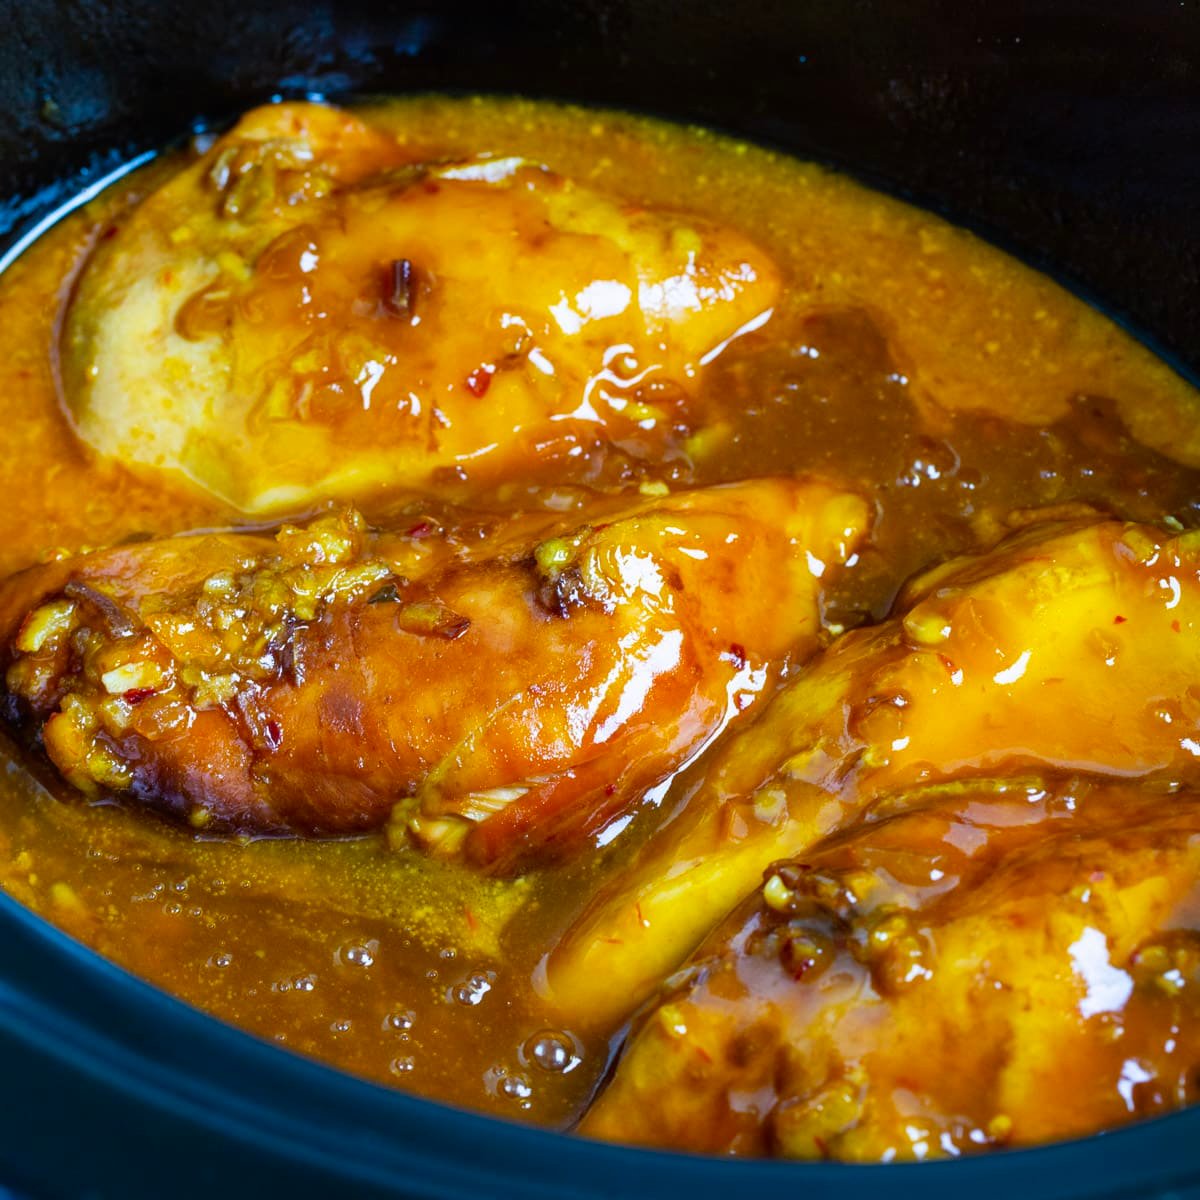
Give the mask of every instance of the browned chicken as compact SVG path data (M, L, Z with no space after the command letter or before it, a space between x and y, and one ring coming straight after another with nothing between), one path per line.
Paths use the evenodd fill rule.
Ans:
M924 807L855 829L769 870L764 886L715 932L641 1020L609 1086L583 1122L583 1132L609 1139L705 1152L876 1161L952 1156L996 1145L1021 1145L1077 1135L1194 1103L1200 1092L1200 794L1151 794L1119 783L1008 781L931 786Z
M539 513L446 534L410 518L401 532L371 532L353 510L271 535L199 535L123 546L32 569L0 588L9 718L35 732L66 779L84 790L106 789L184 816L198 827L333 834L380 827L395 810L393 831L438 851L504 867L534 849L594 832L696 752L776 679L789 657L805 657L817 647L822 590L863 533L869 515L863 500L816 481L767 480L651 498L599 501L588 518Z
M412 150L348 113L314 104L284 104L256 110L106 232L84 269L65 316L62 358L66 403L83 438L100 452L137 466L175 472L245 512L292 511L331 496L358 501L387 489L454 495L547 470L615 450L633 460L677 460L696 421L692 394L705 367L739 331L765 323L780 292L779 273L766 255L741 235L708 221L621 204L520 158L485 158L453 163L415 163Z
M1200 784L1200 533L1170 535L1146 526L1091 519L1032 527L988 554L955 560L917 580L900 599L903 615L842 637L719 754L682 816L648 847L628 871L599 894L550 959L547 979L554 1001L574 1020L608 1019L633 1007L753 888L770 861L802 853L821 837L859 820L874 807L903 808L930 783L1054 770Z

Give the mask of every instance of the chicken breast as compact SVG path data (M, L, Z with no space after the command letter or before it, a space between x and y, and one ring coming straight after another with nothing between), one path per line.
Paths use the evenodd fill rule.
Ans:
M198 827L336 835L392 825L394 836L499 868L596 831L694 754L775 681L788 658L807 657L817 646L822 592L864 532L869 513L863 500L818 481L767 480L646 499L609 501L590 513L591 522L541 513L442 532L410 517L394 532L370 531L353 509L271 535L199 535L124 546L33 569L0 588L0 628L7 655L8 716L40 738L64 777L87 792L105 789L184 817Z
M582 1130L596 1137L703 1152L878 1161L954 1156L999 1145L1025 1145L1080 1135L1196 1102L1200 1039L1200 795L1154 795L1119 784L1007 781L932 787L922 807L840 836L770 870L764 886L715 933L641 1020L608 1088L584 1120Z
M546 980L551 998L572 1020L608 1020L632 1009L760 879L769 862L802 853L821 837L852 825L873 809L902 808L928 784L1048 770L1200 784L1200 537L1193 532L1174 536L1144 525L1092 519L1033 526L987 554L952 561L913 583L900 598L902 613L878 626L848 633L792 681L755 722L720 752L681 817L652 842L626 872L599 893L550 957ZM608 979L613 986L596 990L595 978Z
M360 501L385 490L464 495L515 477L527 479L610 452L662 462L682 454L698 372L740 331L766 322L780 289L779 274L767 256L737 232L700 220L623 205L520 158L486 158L456 163L417 163L396 141L344 112L314 104L281 104L254 111L102 235L71 296L63 331L62 376L66 402L80 436L99 452L135 466L176 473L245 513L292 511L330 497Z

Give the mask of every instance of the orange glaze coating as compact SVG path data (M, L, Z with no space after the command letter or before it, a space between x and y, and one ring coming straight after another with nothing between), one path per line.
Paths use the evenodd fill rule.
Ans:
M917 810L859 827L769 871L765 885L704 943L663 999L644 1015L611 1084L582 1126L591 1136L705 1152L878 1161L953 1156L981 1148L1042 1142L1165 1111L1200 1099L1195 1067L1200 1048L1200 802L1194 793L1151 794L1120 784L1065 782L988 781L932 790Z
M546 843L572 843L598 830L681 764L777 678L780 662L815 650L821 591L865 531L866 505L823 484L768 480L649 499L599 514L591 526L527 517L449 553L425 522L405 521L407 533L373 535L353 510L267 536L211 535L143 543L34 568L0 590L0 625L7 628L9 705L40 737L66 779L92 793L106 789L185 816L194 826L326 834L377 829L406 797L395 826L437 852L507 865Z
M776 698L759 719L714 760L684 819L600 898L550 961L550 991L574 1018L632 1004L676 965L700 936L751 886L772 859L801 852L819 837L859 819L874 803L904 804L911 788L1002 772L1074 771L1153 779L1156 786L1199 777L1196 682L1200 667L1200 541L1194 533L1171 536L1148 527L1086 518L1075 523L1034 525L987 554L949 562L908 587L901 614L878 626L848 633ZM588 982L597 975L623 980L622 990L597 992Z
M519 101L415 97L332 116L334 154L306 175L324 195L307 210L326 237L318 268L333 299L346 299L333 254L353 251L321 217L328 203L370 228L362 200L379 192L353 172L382 166L525 159L507 182L450 189L493 211L530 211L568 193L620 209L599 245L639 221L723 232L714 261L753 261L759 283L726 302L750 312L770 290L772 313L688 377L685 369L716 326L673 323L669 357L633 307L568 337L547 318L561 379L612 352L596 421L553 421L555 437L495 452L429 484L455 506L393 499L369 486L355 502L373 528L395 530L388 553L400 554L411 522L429 521L427 575L469 559L468 575L501 552L500 528L525 548L654 494L766 477L831 479L872 504L871 535L822 591L819 642L835 646L843 631L886 620L908 578L950 557L991 549L1022 509L1078 504L1165 530L1199 523L1200 406L1195 391L1110 322L1050 281L943 222L819 168L712 135L633 117ZM125 967L226 1020L357 1074L463 1105L565 1129L586 1110L622 1033L625 1015L553 1003L543 962L574 922L598 911L657 855L635 856L666 824L669 843L712 806L692 803L722 761L756 762L751 736L709 747L679 776L634 799L621 835L602 845L614 825L515 877L483 873L459 853L438 857L402 838L246 839L149 819L140 806L80 797L45 762L0 740L0 883L11 895ZM236 329L253 361L257 351L241 301L303 301L304 248L277 277L258 273L253 223L262 217L264 243L279 236L269 204L250 222L217 214L256 196L255 154L241 154L230 188L170 183L208 151L202 146L140 170L55 227L0 276L0 412L8 452L0 458L0 573L189 530L237 526L239 511L174 471L116 461L90 445L81 414L60 408L56 370L72 400L96 398L71 372L115 361L90 352L85 305L65 313L77 270L91 261L80 291L123 278L103 268L145 200L143 231L165 233L176 264L223 272L237 298L229 310L197 299L172 345L186 357L230 345ZM652 989L728 911L761 886L764 865L793 851L743 836L773 812L771 800L721 803L723 822L658 861L664 898L674 882L681 903L642 913L664 954L653 979L635 905L619 909L606 938L634 942L635 987ZM475 373L474 317L439 331L471 361L464 391L457 358L444 359L466 422L455 427L465 446L488 430L489 405L520 406L522 394ZM282 373L299 401L346 376L364 344L324 330L317 355ZM354 334L404 331L371 394L408 379L418 327L358 310L337 309ZM803 845L859 810L828 795L811 809ZM546 266L573 275L566 224L545 244ZM641 337L639 354L665 366L640 384L618 347ZM1079 1125L1129 1117L1117 1086ZM630 975L595 972L588 993L624 997ZM398 296L394 276L371 270L372 312ZM661 272L688 242L628 257ZM180 196L181 222L154 219L154 196ZM303 527L321 508L315 495L277 518ZM224 489L220 459L202 448L190 461ZM683 863L710 859L702 906ZM432 317L440 300L416 271L416 299ZM394 213L436 201L396 187ZM277 181L288 149L279 145L258 160ZM309 408L314 433L350 416ZM245 497L271 482L252 463ZM746 847L742 876L730 866L734 841ZM660 940L666 911L682 922ZM831 693L855 689L831 671Z
M280 511L336 496L355 500L384 490L448 491L529 475L529 462L603 456L606 448L658 461L683 455L683 440L696 424L696 375L742 327L766 321L778 296L778 272L748 239L721 226L613 201L519 156L421 164L381 130L319 105L285 104L252 111L193 163L103 233L66 310L62 370L68 406L85 441L126 463L178 472L244 512Z

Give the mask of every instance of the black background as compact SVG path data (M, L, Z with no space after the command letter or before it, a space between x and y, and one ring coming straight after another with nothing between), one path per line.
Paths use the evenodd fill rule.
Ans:
M715 125L837 164L965 222L1098 298L1196 370L1200 362L1200 9L1194 2L945 0L575 0L425 0L417 3L100 0L0 0L0 198L0 237L45 207L53 185L183 134L197 117L221 119L275 92L445 89L519 92L629 107Z

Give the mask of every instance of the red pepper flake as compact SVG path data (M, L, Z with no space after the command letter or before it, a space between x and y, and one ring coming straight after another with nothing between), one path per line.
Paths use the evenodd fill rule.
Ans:
M641 907L640 902L635 903L635 909L638 922L643 928L650 928L650 923L644 917Z
M1176 619L1171 621L1171 626L1172 630L1176 633L1181 633L1181 625L1180 620Z
M747 660L747 656L744 646L737 642L731 643L727 652L727 656L737 670L741 670L746 666Z
M123 695L124 702L135 706L156 693L156 688L136 688L127 690Z
M610 797L614 795L616 791L616 786L614 783L610 783L605 786L604 793L606 797Z
M283 732L281 726L278 721L272 719L267 721L264 731L266 743L270 749L274 751L281 745L283 738Z
M104 241L110 240L117 234L119 226L114 224L107 227L99 236L99 240Z
M407 536L414 539L421 539L429 536L434 532L432 524L428 521L422 520L411 527L407 532Z
M711 1055L701 1046L695 1044L694 1048L696 1055L701 1058L704 1062L709 1063L713 1062Z
M482 364L468 375L465 382L468 390L477 398L482 398L488 390L495 371L493 363Z
M468 928L473 932L477 931L479 927L479 923L470 907L464 907L464 915Z
M1119 614L1113 617L1113 624L1117 625L1125 623L1128 619L1124 616Z

